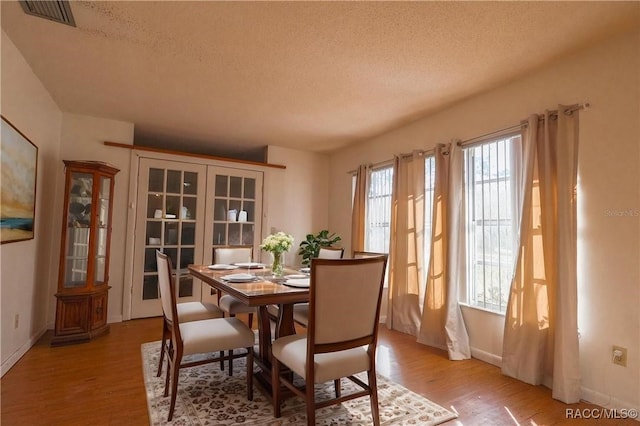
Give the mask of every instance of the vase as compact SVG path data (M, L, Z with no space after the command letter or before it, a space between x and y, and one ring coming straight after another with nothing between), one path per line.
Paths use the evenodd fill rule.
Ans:
M280 252L273 252L272 255L273 259L271 269L273 276L277 277L281 277L283 274L283 268L282 253Z

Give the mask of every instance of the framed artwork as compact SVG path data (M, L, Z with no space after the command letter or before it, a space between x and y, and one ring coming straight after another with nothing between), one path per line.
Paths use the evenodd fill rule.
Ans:
M0 239L2 244L12 242L34 239L35 202L36 196L37 160L38 148L2 115L1 120L0 158L1 162L0 193Z

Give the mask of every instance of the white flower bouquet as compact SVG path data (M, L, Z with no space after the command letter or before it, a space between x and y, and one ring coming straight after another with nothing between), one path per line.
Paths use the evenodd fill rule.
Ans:
M260 246L261 249L268 252L277 254L286 252L290 250L293 245L294 240L293 236L280 231L274 234L270 235L265 238Z

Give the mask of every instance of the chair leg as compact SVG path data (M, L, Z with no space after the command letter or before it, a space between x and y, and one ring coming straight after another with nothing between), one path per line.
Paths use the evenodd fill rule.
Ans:
M166 339L170 337L169 335L170 331L167 326L166 321L165 322L163 318L163 327L161 343L161 347L160 356L159 360L158 365L157 377L160 377L162 373L163 363L165 352Z
M169 391L170 377L173 359L172 360L173 354L173 346L172 341L169 341L168 346L166 349L167 351L167 367L165 379L165 386L163 396L166 397L169 395Z
M274 416L276 418L281 418L280 395L280 386L281 388L280 380L280 364L279 360L272 356L272 400Z
M314 386L314 382L312 381L305 380L306 402L307 426L315 426L315 407Z
M171 370L172 368L171 361L169 361L167 366L167 370L165 380L165 386L164 390L163 397L167 397L169 394L169 389Z
M367 373L369 386L371 390L370 399L371 406L371 410L373 421L374 426L380 426L379 412L379 408L377 390L377 384L376 375L374 370L369 370Z
M231 376L232 376L233 372L233 360L232 356L233 354L233 350L229 350L228 371L228 375ZM235 318L235 314L231 314L230 312L229 317L233 318L234 316Z
M173 415L177 396L178 380L182 354L175 350L175 356L171 365L171 385L170 404L168 416L168 420L167 421L171 422Z
M340 378L334 380L335 397L338 398L341 396L341 383Z
M253 347L248 347L247 350L246 364L247 384L247 399L252 402L253 398Z

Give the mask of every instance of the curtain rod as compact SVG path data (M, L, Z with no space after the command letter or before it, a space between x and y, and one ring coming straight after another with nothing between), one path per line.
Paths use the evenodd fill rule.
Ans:
M480 142L491 136L495 136L501 134L507 134L519 129L528 122L524 120L517 124L479 136L462 141L457 142L457 146L466 146ZM587 110L591 107L589 101L581 104L576 104L572 106L565 111L565 114L570 115L574 112L580 110ZM393 159L390 159L368 165L373 169L393 162ZM435 148L430 150L417 150L417 152L423 155L427 155L435 153ZM402 154L398 154L401 158L407 158L413 155L413 153L406 153ZM558 111L554 110L548 113L552 116L557 115ZM355 174L358 170L349 170L346 174Z
M518 124L514 125L501 129L479 136L465 140L456 142L458 146L467 146L479 143L485 140L491 136L495 136L503 134L507 134L511 132L515 131L521 128L527 124L527 120L523 120ZM571 115L573 112L584 109L585 110L589 109L590 105L587 101L586 103L573 105L565 111L565 115ZM558 112L557 110L548 111L550 116L557 116ZM542 117L539 119L544 120L544 118Z
M393 163L393 159L389 159L375 163L371 163L367 164L371 169L381 168L383 166L390 165ZM436 149L431 149L429 150L415 150L419 155L423 155L427 156L434 153ZM413 152L411 153L403 153L396 155L402 158L408 158L413 156ZM352 175L356 173L358 169L348 170L347 174Z

